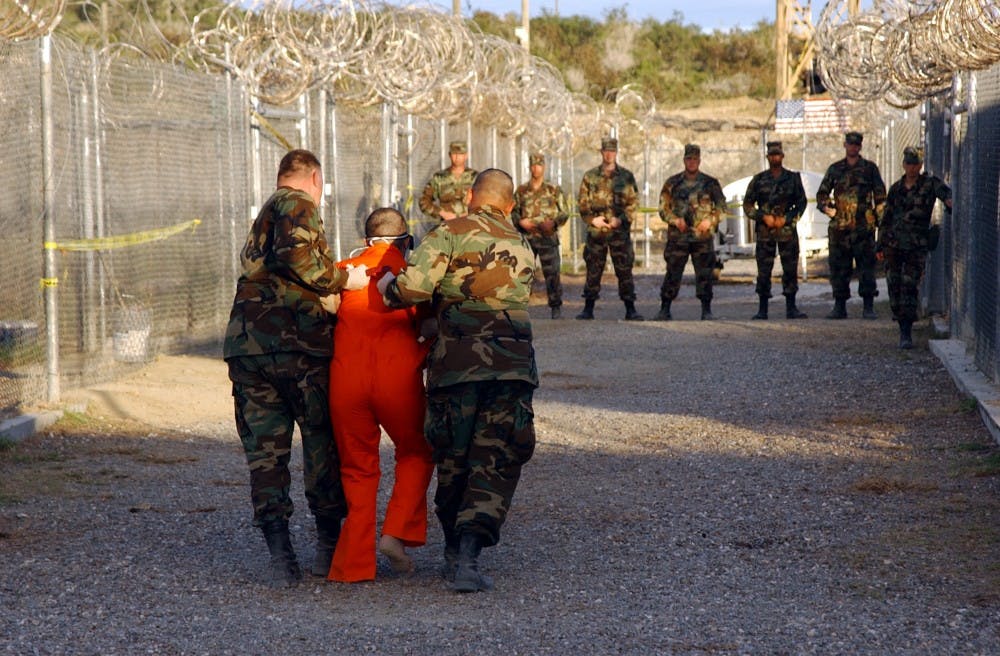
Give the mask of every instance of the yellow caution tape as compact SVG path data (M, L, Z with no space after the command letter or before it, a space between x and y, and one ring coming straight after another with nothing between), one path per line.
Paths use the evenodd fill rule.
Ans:
M44 243L44 250L79 251L107 250L143 244L168 238L185 230L194 228L202 223L200 219L194 219L173 226L121 235L106 237L79 239Z
M269 121L256 111L251 110L251 114L258 122L263 127L269 132L289 151L293 150L294 148L289 141L274 128Z
M49 287L56 287L58 284L58 278L41 278L40 281L40 285L42 288Z
M408 194L406 200L404 204L404 213L408 214L413 204L413 195L414 185L407 185L406 188Z

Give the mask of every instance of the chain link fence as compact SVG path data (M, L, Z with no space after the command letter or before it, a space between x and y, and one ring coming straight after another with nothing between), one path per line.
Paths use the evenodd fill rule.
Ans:
M58 39L0 44L0 136L7 155L0 160L0 177L10 192L0 199L0 224L8 238L0 269L5 283L0 290L0 411L58 400L59 390L112 378L161 352L218 342L226 321L238 270L238 253L257 208L272 191L277 162L289 147L306 147L320 155L328 186L322 210L331 247L339 259L361 244L363 220L374 207L393 204L403 211L418 237L431 226L417 208L420 194L429 175L447 165L447 142L467 139L472 168L500 167L523 183L532 140L468 118L436 119L406 112L391 104L338 104L326 90L314 87L282 107L264 104L237 76L199 72L144 59L106 58ZM949 314L953 332L973 345L978 366L997 379L997 210L1000 74L996 68L957 76L953 96L868 117L864 154L878 163L888 184L899 178L902 147L923 142L929 169L949 182L956 191L955 213L939 217L945 227L941 248L932 255L925 283L927 310ZM683 143L626 125L620 133L619 161L636 174L644 213L635 224L637 266L662 270L662 242L655 213L662 181L682 168ZM610 125L581 136L570 131L548 144L548 178L561 186L574 214L563 232L563 262L568 270L582 271L582 224L575 216L575 196L584 172L600 163L597 141ZM763 132L744 145L702 144L703 168L724 184L764 169L763 142L773 136ZM820 173L842 154L842 134L782 135L789 167Z
M45 39L5 44L0 52L0 121L4 150L0 173L8 192L0 202L0 226L8 237L0 267L5 284L0 289L0 409L59 398L60 386L72 387L114 377L171 345L215 338L228 310L235 267L232 255L234 238L243 238L247 200L247 120L239 94L230 81L143 60L105 60L66 41Z

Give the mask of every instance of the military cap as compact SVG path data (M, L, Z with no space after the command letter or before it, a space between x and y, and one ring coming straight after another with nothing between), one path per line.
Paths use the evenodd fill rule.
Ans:
M782 142L778 141L770 141L766 143L766 154L769 155L776 154L783 155Z
M919 149L911 146L909 146L903 149L903 164L922 164L922 155Z
M467 143L463 140L452 141L449 145L449 153L454 154L458 153L460 154L468 152Z
M545 156L541 153L532 153L529 158L530 165L545 165Z
M855 131L850 131L845 134L845 143L861 145L863 141L863 136L861 132Z
M601 142L601 151L618 151L618 140L615 138L609 137L607 138L603 138Z
M695 144L687 144L684 148L684 158L695 157L700 157L700 147Z

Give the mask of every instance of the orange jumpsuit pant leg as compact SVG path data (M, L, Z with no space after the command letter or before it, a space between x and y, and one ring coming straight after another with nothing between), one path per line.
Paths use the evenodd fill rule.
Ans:
M421 372L417 370L402 376L400 372L384 371L374 372L377 380L373 402L376 408L376 415L395 446L395 479L382 527L382 533L398 538L407 546L419 546L425 544L427 531L427 491L434 468L430 447L424 436L423 427L426 402Z
M348 510L334 554L328 579L343 582L352 582L376 579L376 506L380 474L379 457L379 444L381 432L368 399L370 388L366 385L357 385L352 372L339 368L336 362L331 366L330 405L335 440L340 455L341 475Z

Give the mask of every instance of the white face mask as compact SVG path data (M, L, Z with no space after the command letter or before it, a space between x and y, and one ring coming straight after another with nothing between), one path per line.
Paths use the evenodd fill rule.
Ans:
M379 236L366 238L366 246L358 248L351 252L349 257L354 257L365 249L375 243L382 242L391 244L405 240L405 245L400 249L403 254L404 258L407 258L413 247L413 237L408 233L403 233L399 235L389 236Z

